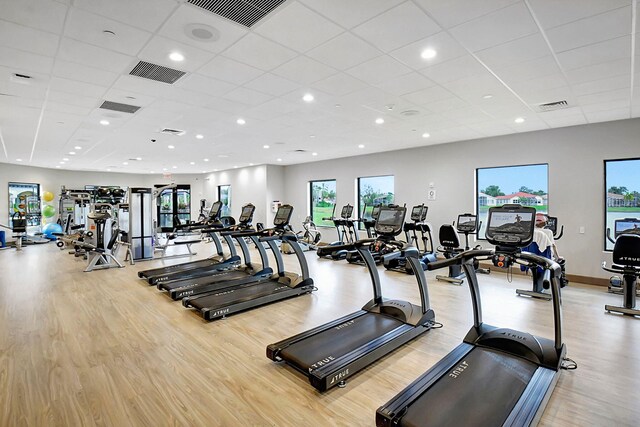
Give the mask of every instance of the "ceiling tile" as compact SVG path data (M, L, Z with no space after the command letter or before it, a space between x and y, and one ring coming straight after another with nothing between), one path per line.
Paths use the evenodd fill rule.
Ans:
M485 73L459 79L451 82L447 82L444 87L457 96L474 104L480 100L485 95L490 94L500 99L500 97L508 93L507 89L492 75L485 71Z
M40 55L47 56L54 56L58 46L59 36L46 32L16 24L6 21L0 20L0 45Z
M354 33L362 37L383 51L388 52L410 43L427 37L440 31L440 27L433 21L421 10L411 2L406 2L388 11L353 29ZM397 31L400 27L403 31Z
M272 99L272 96L246 88L241 87L233 90L224 95L223 98L233 101L245 104L249 106L254 106L259 105Z
M565 70L570 70L583 67L619 59L628 59L631 51L631 42L630 37L626 36L610 40L563 52L557 54L558 61Z
M332 20L342 26L348 29L352 28L395 6L406 0L351 0L347 1L341 0L301 0L301 2Z
M52 90L49 93L48 100L61 103L66 104L82 107L93 108L97 108L101 102L99 97L89 97Z
M175 0L111 0L107 1L99 0L74 0L74 6L84 10L104 16L148 31L155 32L160 26L171 14L176 8L179 3Z
M64 61L59 59L54 62L53 75L71 80L76 80L82 82L108 87L112 85L118 77L118 74L108 71L90 67L75 63Z
M137 62L134 57L125 55L77 41L66 37L63 37L58 56L57 58L71 62L79 63L87 66L117 73L129 72Z
M582 125L587 124L587 120L584 114L580 113L582 114L577 115L573 115L562 117L546 117L543 115L539 116L551 127L554 128L571 126Z
M153 96L145 95L129 91L125 91L117 89L112 88L104 95L104 99L115 102L134 105L142 107L149 105L157 99Z
M307 56L340 70L344 70L380 55L380 51L364 41L350 33L346 32L308 52Z
M254 79L265 72L258 69L222 56L217 56L199 70L198 73L200 74L240 85Z
M365 83L351 76L344 73L337 73L325 79L313 83L313 87L332 95L338 96L342 96L347 94L367 87Z
M401 98L408 100L408 101L418 105L427 104L436 101L445 99L450 98L454 96L451 92L439 86L435 86L420 90L407 94L406 94Z
M486 68L471 55L467 55L442 63L433 65L421 70L419 72L437 83L442 84L476 75L482 75L487 73Z
M60 34L64 25L65 15L68 9L65 5L51 1L33 0L22 0L18 1L12 0L0 0L0 7L2 19L26 26L53 33Z
M554 57L550 55L529 61L519 63L507 67L492 69L494 73L509 85L514 82L519 82L536 78L543 77L548 75L562 73Z
M266 73L244 85L245 87L275 96L280 96L300 88L300 85L289 80L269 73Z
M224 53L225 56L259 69L269 71L292 59L298 55L294 51L283 46L268 40L256 34L250 33L232 46Z
M520 63L551 55L552 53L540 32L499 45L491 48L476 52L477 57L491 69L501 68Z
M323 43L344 31L343 29L338 26L317 13L298 3L294 2L283 8L278 9L254 27L255 32L263 36L290 48L302 53L307 51ZM308 30L313 28L313 32ZM286 27L286 31L282 30Z
M618 89L616 90L608 91L579 96L577 98L584 111L593 111L592 104L603 105L608 105L613 108L617 108L623 105L626 105L630 103L630 89ZM614 103L613 105L609 105L608 103Z
M86 43L128 55L135 56L150 38L152 34L139 29L101 16L86 12L76 8L72 8L67 19L65 27L65 36ZM114 35L107 34L103 31L113 31Z
M292 81L307 85L327 77L336 73L337 70L304 56L300 56L273 70L273 73L288 79Z
M498 45L538 32L538 28L524 3L517 3L489 14L457 26L450 29L450 32L457 41L470 50L474 52Z
M454 96L455 97L451 97L439 100L432 102L428 102L421 105L427 108L431 111L437 112L441 113L453 109L457 109L469 106L470 104L466 101Z
M449 28L462 23L488 14L517 2L521 0L484 0L480 1L458 0L414 0L421 6L441 25L445 28Z
M248 117L263 120L270 120L274 118L288 113L300 108L300 105L280 98L275 98L256 107L246 110L245 115Z
M609 121L628 119L630 118L630 108L626 108L612 109L605 109L601 111L585 112L587 118L589 123L593 123Z
M249 32L247 29L240 25L187 3L185 3L178 8L165 23L159 32L160 35L203 50L217 53L221 52ZM197 38L194 34L194 29L198 35L198 29L203 34L209 32L212 36L208 39Z
M623 74L618 76L610 77L603 79L585 82L572 85L572 90L575 95L578 96L626 88L630 91L631 83L631 79L630 74L626 75Z
M561 52L620 37L631 33L631 7L625 7L557 27L549 30L546 33L552 47L557 52Z
M406 65L415 69L420 69L450 60L467 54L467 51L446 32L441 32L431 36L390 52L390 55ZM423 59L420 54L426 49L433 49L438 53L434 58L428 59Z
M560 1L548 0L528 0L542 28L547 29L596 15L614 9L630 5L632 0L564 0Z
M184 71L195 71L204 65L212 59L215 54L170 39L158 36L154 36L139 54L138 58L145 61ZM184 56L184 60L179 62L171 60L168 55L173 52L179 52Z
M220 96L234 89L236 86L230 83L215 79L213 79L197 74L189 74L178 81L177 86L191 91L202 92L214 96Z
M129 75L121 75L113 86L113 88L126 92L137 93L149 96L154 98L159 97L166 96L172 88L172 86L167 84L151 80Z
M106 87L65 79L57 77L53 77L50 81L50 89L52 90L74 94L78 95L98 98L103 96L107 89Z
M567 71L566 74L571 84L576 84L601 79L626 74L630 74L631 66L629 59L621 59L619 60L611 61L592 65Z
M417 89L422 89L434 86L435 83L417 72L413 72L375 84L375 86L395 95L403 95L414 91Z
M18 70L23 74L31 72L46 74L50 73L54 62L53 58L46 56L38 55L18 50L8 47L0 46L0 65Z
M411 72L412 70L389 56L384 55L373 59L347 70L347 72L353 76L371 84L375 84Z

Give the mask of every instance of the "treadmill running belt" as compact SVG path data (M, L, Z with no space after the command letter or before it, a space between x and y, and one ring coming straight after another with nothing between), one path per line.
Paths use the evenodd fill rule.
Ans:
M361 316L329 329L286 347L280 354L282 358L307 372L310 367L314 368L322 365L311 366L323 361L335 359L371 341L404 324L400 321L391 317L375 313L367 313Z
M161 282L160 286L166 290L171 290L187 286L191 286L197 284L202 285L206 284L221 283L239 280L247 278L247 281L251 281L254 276L252 276L243 270L220 270L212 272L207 276L192 278L178 279L171 281Z
M493 427L503 425L537 368L537 365L529 361L493 350L477 347L439 379L436 383L409 406L406 414L399 425L408 427L429 426L460 426Z
M263 281L259 283L247 285L241 285L224 290L222 290L219 294L207 295L191 300L190 305L197 309L210 309L215 310L229 305L248 301L280 292L285 290L289 290L292 288L272 280L267 279L267 281Z

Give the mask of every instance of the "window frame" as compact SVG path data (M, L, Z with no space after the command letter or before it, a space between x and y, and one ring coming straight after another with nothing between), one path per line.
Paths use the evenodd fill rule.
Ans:
M227 204L222 204L220 216L230 216L232 215L231 200L232 202L231 193L231 185L229 184L226 184L222 185L218 185L217 188L217 200L221 202L222 202L222 190L223 186L228 188L227 193ZM227 211L225 214L223 211L226 205L227 209Z
M629 158L603 159L603 177L604 193L603 195L604 199L602 204L603 208L603 250L606 252L613 252L613 243L611 248L608 248L608 244L609 244L606 232L607 228L607 197L608 193L607 176L607 163L613 162L630 161L640 161L640 157L633 157ZM640 219L640 211L638 216Z
M371 178L384 178L389 177L393 178L393 201L390 203L394 203L396 194L395 191L395 174L388 174L386 175L381 175L363 176L357 177L356 182L356 201L355 206L357 206L357 214L359 219L365 218L365 212L361 212L361 208L364 204L361 205L361 180ZM361 220L358 224L358 230L364 230L364 226ZM373 208L373 205L370 207Z

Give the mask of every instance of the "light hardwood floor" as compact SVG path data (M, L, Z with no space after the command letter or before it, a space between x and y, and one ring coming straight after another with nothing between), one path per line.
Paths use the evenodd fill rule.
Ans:
M290 368L270 361L265 355L266 345L361 308L371 297L371 285L364 267L317 259L315 252L306 254L319 291L208 323L137 278L136 271L164 264L158 260L124 268L82 273L85 263L50 245L0 251L0 426L163 426L167 425L228 426L373 426L377 409L461 342L472 321L469 289L435 281L435 273L428 273L431 304L444 328L431 331L351 378L344 389L336 388L322 394L315 391L306 378ZM640 424L640 319L604 314L604 303L620 304L622 296L607 294L604 288L573 284L564 289L564 334L569 356L579 363L578 371L564 371L540 423L544 426L636 426ZM514 296L515 287L530 288L530 282L521 276L508 283L504 274L480 275L485 322L547 336L552 334L551 303ZM384 296L419 301L413 277L381 270ZM200 245L198 259L211 253L212 245ZM188 259L175 259L164 263L179 263ZM295 261L290 254L284 261Z

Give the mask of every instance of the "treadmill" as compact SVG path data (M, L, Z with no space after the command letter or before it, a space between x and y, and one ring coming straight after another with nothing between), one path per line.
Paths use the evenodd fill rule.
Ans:
M214 233L210 233L216 247L216 254L204 260L194 261L167 266L163 267L144 270L138 272L138 278L148 278L155 276L197 268L219 263L224 260L224 256L221 243L218 237ZM203 227L211 226L219 222L219 216L221 211L222 203L217 201L212 204L209 215L205 224ZM232 256L237 255L232 252Z
M349 377L406 343L431 329L434 323L435 313L430 309L425 275L416 257L409 257L408 262L414 265L421 301L419 306L406 301L384 299L382 295L379 274L369 248L374 239L365 239L354 243L366 264L372 281L374 297L360 310L323 325L268 346L266 352L268 358L275 361L283 361L306 375L313 386L321 392L337 385L342 387ZM382 207L375 227L379 236L395 236L401 232L406 212L405 207Z
M461 344L425 373L388 402L377 410L376 426L528 426L537 424L553 391L561 369L575 369L575 363L565 365L566 348L562 341L561 326L560 266L553 261L520 250L533 240L535 209L518 205L506 205L490 208L486 238L496 249L474 249L463 252L452 258L428 264L430 271L461 263L468 280L474 312L474 324ZM515 263L533 263L543 268L552 285L555 340L534 336L529 333L487 325L482 322L479 288L474 263L474 259L491 259L494 265L501 268L511 267Z
M230 314L293 297L310 293L316 289L313 283L313 279L309 277L309 271L305 256L297 241L297 236L287 229L293 210L292 205L283 205L278 208L274 221L274 228L258 231L233 233L234 237L240 241L245 237L250 237L258 241L257 248L263 247L261 243L266 242L273 253L277 264L277 272L264 280L251 283L245 283L227 287L219 292L193 297L183 298L182 302L185 307L192 308L207 321L223 318ZM302 275L284 271L284 262L276 242L278 240L287 242L293 250L300 265Z
M213 262L184 270L167 272L160 274L153 275L147 278L149 284L157 286L160 282L191 279L208 276L220 270L227 270L239 266L241 259L237 254L235 246L231 237L225 235L223 237L232 255L228 258L224 258L218 262ZM202 233L206 233L211 236L214 242L219 241L218 234L227 231L233 230L238 231L251 229L251 224L255 207L253 204L248 204L243 207L237 224L223 228L220 221L208 226L212 228L201 229Z

